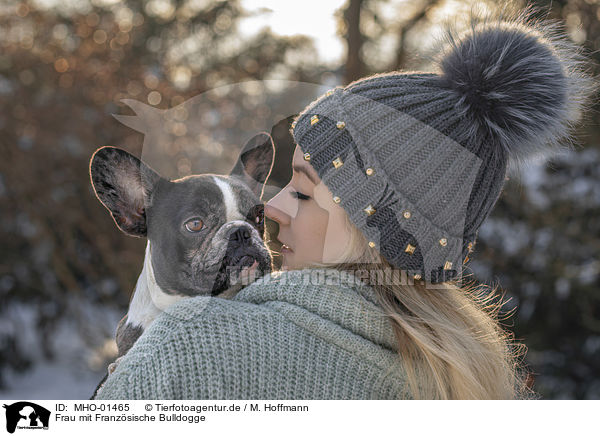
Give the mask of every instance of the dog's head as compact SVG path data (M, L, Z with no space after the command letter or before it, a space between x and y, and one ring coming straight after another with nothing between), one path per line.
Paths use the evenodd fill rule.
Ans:
M238 284L243 270L262 275L271 270L271 257L263 242L264 223L263 208L260 198L264 185L273 165L274 148L270 135L261 133L250 140L242 150L237 162L228 176L208 174L191 176L171 181L162 177L142 161L125 151L114 147L102 147L95 152L89 165L92 184L98 198L110 212L117 226L128 235L148 238L150 242L151 262L156 282L165 293L188 295L218 295Z

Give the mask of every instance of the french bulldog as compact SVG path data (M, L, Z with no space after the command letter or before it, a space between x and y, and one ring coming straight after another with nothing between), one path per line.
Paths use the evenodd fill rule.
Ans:
M110 212L118 228L128 235L147 238L144 262L126 315L119 323L115 334L118 351L117 362L123 357L159 313L182 298L203 295L230 298L236 294L251 274L256 277L269 273L272 267L272 258L264 243L264 206L261 201L264 184L270 173L274 162L274 147L271 137L265 133L259 133L244 146L229 176L212 174L192 175L176 180L167 180L142 161L124 150L113 147L102 147L93 154L90 163L91 182L97 198ZM93 398L109 374L107 374L94 393ZM115 369L115 363L110 365L108 373Z

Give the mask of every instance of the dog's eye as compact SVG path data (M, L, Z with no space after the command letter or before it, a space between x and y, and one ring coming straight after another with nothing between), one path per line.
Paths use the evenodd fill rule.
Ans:
M256 224L257 225L261 225L264 219L264 209L260 208L262 209L258 210L257 214L254 220L254 221Z
M258 205L252 209L247 218L250 221L256 226L262 226L264 219L264 206L262 205Z
M203 227L203 221L197 218L192 218L185 223L185 227L188 231L193 232L199 232Z

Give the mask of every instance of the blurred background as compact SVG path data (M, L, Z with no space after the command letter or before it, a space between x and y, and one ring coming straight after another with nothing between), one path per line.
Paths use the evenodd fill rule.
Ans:
M272 131L277 145L277 165L272 182L274 189L287 183L292 146L287 130L291 110L277 111L265 95L294 95L299 110L323 90L374 73L401 69L428 71L428 52L443 18L463 17L473 4L470 0L357 0L284 2L244 0L222 1L198 0L2 0L0 10L0 397L16 399L84 399L90 396L115 353L114 328L125 311L142 265L145 241L122 234L92 192L88 172L89 159L97 147L114 144L140 156L147 146L138 108L143 105L145 114L160 114L167 119L167 136L158 141L169 161L169 177L199 172L226 173L242 145L214 134L217 130ZM511 298L503 310L514 312L504 323L529 349L526 360L534 389L545 399L600 399L600 133L596 106L578 132L579 148L545 165L531 166L520 179L509 179L495 209L480 230L477 247L470 264L475 279L501 289ZM539 1L533 3L545 7L549 18L561 20L570 39L583 46L596 62L600 52L600 0ZM227 85L249 81L272 81L276 85L266 93L264 85L237 86L232 94ZM208 122L192 131L188 127L191 113Z

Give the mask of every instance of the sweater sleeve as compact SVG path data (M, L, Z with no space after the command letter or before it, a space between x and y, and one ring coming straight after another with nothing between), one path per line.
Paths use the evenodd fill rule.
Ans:
M97 395L97 399L216 399L239 398L249 391L249 377L260 377L253 365L247 363L264 361L270 351L262 349L265 334L275 334L279 322L277 313L251 304L208 297L195 297L170 307L156 319L124 357L114 372L110 375Z

